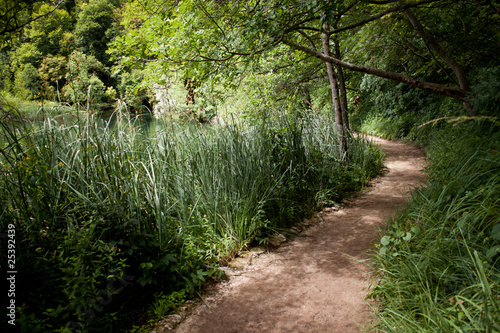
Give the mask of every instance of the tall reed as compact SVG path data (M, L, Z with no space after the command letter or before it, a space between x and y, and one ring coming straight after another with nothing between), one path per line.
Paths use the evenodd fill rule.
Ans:
M169 123L149 133L117 109L117 123L106 122L89 113L81 113L67 120L47 119L42 122L21 122L14 124L8 116L1 121L3 145L1 149L2 175L0 179L1 225L4 230L12 222L18 231L18 277L22 304L20 325L27 331L43 331L76 325L80 330L109 331L116 326L121 302L128 298L151 294L159 290L177 295L190 295L210 276L218 273L217 265L228 261L240 250L252 242L264 242L273 230L287 227L324 205L331 204L361 187L379 170L382 164L382 153L360 139L350 139L351 153L347 162L339 157L333 121L312 116L298 119L266 119L249 124L242 122L208 126L184 127ZM123 279L125 275L134 277L125 290L110 288L110 280ZM44 290L44 297L37 296L37 290ZM139 292L146 287L150 292Z

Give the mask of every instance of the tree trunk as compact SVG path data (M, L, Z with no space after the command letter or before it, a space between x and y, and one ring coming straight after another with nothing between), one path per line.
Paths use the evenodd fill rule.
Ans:
M341 104L342 118L344 127L348 132L350 129L348 115L347 95L346 90L345 81L343 73L343 70L341 66L337 64L336 67L337 77L339 85L340 90ZM341 61L340 47L338 39L334 37L335 57Z
M444 48L440 44L435 37L427 32L413 13L410 8L406 8L403 12L409 20L413 26L415 30L424 41L426 43L430 46L453 71L457 78L460 88L466 92L469 92L470 88L465 72L462 68ZM472 109L467 103L467 101L463 100L464 106L471 116L474 116Z
M345 137L344 132L344 126L342 120L342 115L337 83L334 72L332 63L326 61L327 72L331 88L332 96L332 100L334 111L337 133L339 144L339 150L341 159L345 158L347 150L347 146ZM325 32L322 36L323 53L329 57L329 37Z
M309 110L311 110L312 109L311 98L309 89L307 85L304 85L302 89L303 101L303 103L304 109Z

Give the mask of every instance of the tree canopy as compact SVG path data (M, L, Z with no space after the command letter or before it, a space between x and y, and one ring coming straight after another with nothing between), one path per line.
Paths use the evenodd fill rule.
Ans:
M127 5L125 24L128 33L114 41L113 53L122 54L121 62L129 66L139 63L155 62L155 67L164 69L181 68L187 75L214 80L225 74L230 79L246 70L249 64L281 44L349 70L373 75L407 84L416 88L466 101L469 88L466 71L479 61L478 55L471 53L470 45L458 45L465 31L466 36L480 36L473 44L481 43L481 50L491 55L498 45L498 10L494 3L484 2L433 0L411 1L311 1L291 0L269 1L204 1L193 0L180 2L172 1L135 1ZM379 55L383 58L391 40L406 51L400 55L398 69L389 66L371 67L369 63L352 63L324 53L321 49L320 35L326 30L329 37L334 37L349 50L373 53L378 50ZM403 66L415 57L419 57L428 66L437 66L431 75L424 75ZM473 24L460 20L464 15L475 17ZM444 12L451 21L441 19ZM348 58L359 60L349 52ZM485 37L485 25L489 30Z
M347 104L355 98L367 74L462 102L470 114L478 113L471 106L470 98L478 93L470 90L485 71L493 73L500 64L497 55L500 43L499 1L473 0L243 0L186 0L180 1L168 0L128 1L91 0L76 3L71 1L3 1L0 16L4 29L0 34L3 49L1 61L2 71L6 73L2 87L11 87L16 79L26 87L37 87L49 82L52 90L58 89L57 85L67 85L68 59L75 50L92 57L106 67L96 74L106 87L118 91L121 97L130 96L148 86L150 97L154 83L164 84L172 78L196 82L191 88L218 96L221 88L233 88L252 77L259 82L273 85L272 90L280 101L294 95L299 103L310 103L311 81L324 80L313 86L317 89L329 80L331 89L330 97L338 113L342 112L342 125L348 127ZM55 81L45 80L52 59L57 59L58 66L64 73L62 78ZM142 78L149 81L138 89L139 81L126 83L127 91L119 87L125 78ZM53 94L31 94L33 99ZM331 64L330 75L325 70L326 64ZM33 68L40 72L36 76ZM140 101L146 97L132 99Z
M12 38L29 24L37 20L48 16L58 8L65 0L60 0L49 4L49 1L29 0L20 1L12 0L2 0L0 3L0 44L3 48L7 44L12 43ZM41 6L44 9L37 11L37 8Z

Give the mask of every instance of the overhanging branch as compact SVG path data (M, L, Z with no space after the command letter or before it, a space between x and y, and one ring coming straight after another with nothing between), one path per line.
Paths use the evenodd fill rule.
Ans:
M286 39L282 39L283 43L297 50L299 50L322 60L322 61L341 66L346 69L379 77L407 84L415 88L441 95L451 97L463 102L466 100L466 91L460 88L453 86L417 80L411 77L401 74L363 66L352 64L324 54L315 50L293 42Z
M398 5L398 6L390 8L377 14L355 23L351 24L347 26L335 29L329 32L329 35L335 34L344 31L359 27L381 18L384 16L394 12L400 12L406 9L419 6L420 5L435 2L441 0L424 0L414 3Z

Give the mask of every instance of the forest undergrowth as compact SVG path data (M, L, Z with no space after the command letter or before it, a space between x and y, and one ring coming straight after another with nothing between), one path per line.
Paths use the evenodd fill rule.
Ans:
M198 291L206 281L224 277L218 268L250 244L264 244L273 233L287 227L325 206L330 206L362 188L382 167L383 153L360 138L349 138L350 154L345 157L339 156L334 121L318 116L256 119L252 122L232 122L217 125L184 127L166 122L162 129L146 131L121 113L117 114L117 122L112 125L87 112L64 119L64 115L39 121L15 121L15 110L4 110L0 124L3 134L1 138L0 219L3 230L14 230L15 248L17 327L24 332L116 331L133 330L131 319L137 324L153 323Z
M500 150L500 134L494 122L484 121L466 121L454 125L442 126L440 130L426 137L428 183L423 187L414 190L408 206L394 218L389 221L380 242L378 255L374 259L376 273L370 296L375 302L377 332L500 332Z

